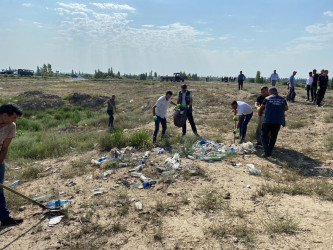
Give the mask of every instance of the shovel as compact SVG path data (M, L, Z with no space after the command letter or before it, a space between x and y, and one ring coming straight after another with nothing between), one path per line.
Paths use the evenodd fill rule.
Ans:
M15 190L0 183L0 188L3 188L15 194L20 196L25 199L32 202L33 204L37 205L43 209L49 210L48 211L48 212L53 213L58 213L60 212L60 208L59 210L53 209L51 209L44 205L39 202L36 201L20 193Z

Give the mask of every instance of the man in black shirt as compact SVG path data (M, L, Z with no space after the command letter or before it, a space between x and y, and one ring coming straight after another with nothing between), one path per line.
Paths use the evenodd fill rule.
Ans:
M261 105L266 97L269 96L268 89L268 87L267 86L263 86L261 89L261 95L258 96L255 105L256 109L259 110ZM257 145L261 145L261 136L262 124L264 119L264 115L260 116L258 116L258 123L257 127L256 132Z
M317 72L315 68L313 71L313 82L311 88L312 88L313 98L314 103L316 103L317 95L317 83L319 75L318 76Z
M317 105L320 106L321 106L321 102L324 97L326 90L328 86L328 70L324 70L324 72L319 76L317 84L318 95L317 100Z

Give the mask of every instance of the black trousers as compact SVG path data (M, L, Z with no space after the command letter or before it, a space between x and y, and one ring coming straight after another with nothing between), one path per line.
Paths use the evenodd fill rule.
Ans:
M239 90L243 89L243 81L242 80L238 80L238 88Z
M317 98L317 86L318 85L314 86L311 87L313 95L313 100L314 102Z
M311 93L311 101L313 101L313 88L309 85L306 86L307 96L307 100L310 100L309 97L310 99L310 95Z
M114 122L113 110L107 110L107 112L109 116L108 127L114 128L113 127L113 120Z
M162 135L163 137L165 133L167 128L166 118L162 118L159 116L157 116L157 120L155 122L155 130L153 136L153 140L154 144L156 142L156 138L159 130L159 125L161 122L162 128Z
M191 126L193 133L195 133L196 135L197 131L196 126L194 122L193 113L191 112L187 112L187 118ZM182 128L182 132L184 136L186 133L186 121Z
M262 128L262 143L264 151L266 156L271 156L273 148L274 148L277 138L281 125L279 124L263 123Z
M318 89L317 98L317 105L319 106L325 95L326 89L326 87L321 87L319 91Z

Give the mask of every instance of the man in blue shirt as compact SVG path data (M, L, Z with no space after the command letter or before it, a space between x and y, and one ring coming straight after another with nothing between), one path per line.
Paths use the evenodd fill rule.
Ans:
M289 81L289 86L290 92L289 90L288 97L289 101L294 102L295 96L296 96L295 89L295 75L298 73L295 71L292 72L294 73L290 76Z
M245 81L246 77L245 76L242 72L241 70L240 73L238 76L238 88L239 90L243 89L243 82Z
M273 148L274 148L281 125L285 127L285 112L289 109L286 101L284 97L279 96L276 88L272 86L269 90L269 96L265 98L259 110L259 116L263 116L263 112L265 109L265 114L264 121L262 127L262 143L264 151L263 157L267 157L271 156Z

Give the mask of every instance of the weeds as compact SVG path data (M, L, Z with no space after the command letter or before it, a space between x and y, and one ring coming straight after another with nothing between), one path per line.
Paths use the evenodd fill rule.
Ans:
M287 124L287 128L288 127L291 129L297 129L307 126L307 121L303 120L295 120L297 121L293 120L295 121L291 121Z
M200 200L198 204L198 207L201 209L206 211L211 210L217 210L227 206L225 205L227 205L224 200L224 195L221 193L220 193L213 189L209 189L204 191L203 196Z
M267 219L262 221L262 223L266 231L270 234L284 234L282 233L290 234L294 234L298 228L299 226L299 221L294 218L287 213L284 215L282 215L274 211L274 215L269 216Z
M39 174L43 171L39 168L34 166L30 166L26 168L25 168L22 173L22 179L27 180L31 180L35 179L39 177Z

